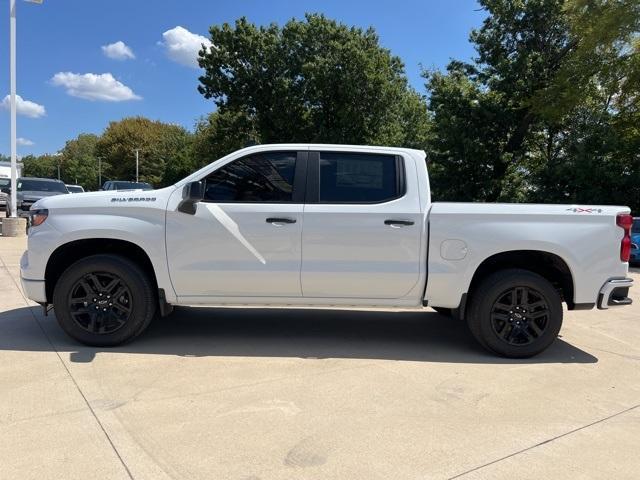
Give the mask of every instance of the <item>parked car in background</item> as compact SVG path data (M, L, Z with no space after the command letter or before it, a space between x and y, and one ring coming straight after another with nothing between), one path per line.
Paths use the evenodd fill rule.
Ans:
M10 188L10 178L0 178L0 209L6 209L8 193L6 193L7 189Z
M633 222L631 236L631 250L630 263L636 265L640 264L640 217L634 217Z
M105 191L114 190L151 190L154 188L149 183L143 182L121 181L108 181L103 184L101 190Z
M43 178L27 177L21 177L17 179L17 190L16 194L17 200L17 215L20 217L29 217L31 206L37 201L46 197L64 194L68 194L69 192L64 183L60 180ZM6 214L8 217L11 210L11 196L7 195L6 209L7 208ZM4 192L9 194L9 187L7 187Z
M85 191L83 187L79 185L65 185L70 193L84 193Z

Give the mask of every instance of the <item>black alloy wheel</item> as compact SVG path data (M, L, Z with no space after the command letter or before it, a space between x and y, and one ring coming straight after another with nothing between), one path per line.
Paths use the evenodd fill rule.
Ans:
M563 314L561 292L547 279L536 273L527 270L514 268L496 271L479 281L471 293L465 317L470 330L476 340L489 351L499 355L511 358L526 358L538 354L550 346L558 336L563 322Z
M549 307L543 296L535 289L524 286L510 288L504 292L493 305L491 312L491 326L496 335L510 345L519 346L529 345L542 336L547 328L549 315Z
M124 326L131 316L133 299L130 289L123 279L112 273L102 272L88 273L76 281L69 293L69 305L71 317L80 328L92 334L111 334Z
M80 259L68 267L61 275L55 284L52 298L56 319L65 332L73 338L87 345L105 347L116 346L132 340L145 330L155 315L158 303L157 290L154 280L149 271L133 260L116 254L97 254Z

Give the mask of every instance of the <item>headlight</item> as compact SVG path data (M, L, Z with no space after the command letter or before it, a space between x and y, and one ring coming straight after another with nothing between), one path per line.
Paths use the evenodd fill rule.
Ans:
M48 215L48 210L46 209L39 209L31 212L31 226L35 227L41 225L47 219Z

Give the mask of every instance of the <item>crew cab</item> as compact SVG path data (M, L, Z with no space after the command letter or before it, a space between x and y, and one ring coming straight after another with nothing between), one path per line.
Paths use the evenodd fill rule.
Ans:
M628 207L609 206L455 203L432 203L425 152L404 148L309 144L255 145L221 158L170 187L149 191L111 191L43 198L33 206L28 248L21 260L21 281L28 297L46 307L53 306L59 324L72 337L88 345L109 346L128 341L139 335L156 315L170 314L173 305L245 306L358 308L423 309L427 307L466 321L474 337L489 351L508 357L529 357L542 351L556 339L563 321L563 301L568 310L618 307L632 303L627 294L633 279L627 278L632 218Z

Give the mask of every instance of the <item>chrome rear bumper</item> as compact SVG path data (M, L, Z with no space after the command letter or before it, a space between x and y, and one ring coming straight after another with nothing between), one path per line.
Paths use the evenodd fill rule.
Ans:
M598 309L607 309L613 306L620 306L629 305L632 303L632 299L628 297L628 290L633 284L633 279L629 278L623 279L613 279L606 282L601 289L598 298Z

